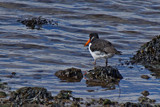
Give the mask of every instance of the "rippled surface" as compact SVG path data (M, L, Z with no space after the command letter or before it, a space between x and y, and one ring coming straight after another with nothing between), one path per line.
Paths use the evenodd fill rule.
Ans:
M120 66L119 59L128 60L138 49L142 44L150 40L156 35L160 35L160 1L156 0L152 1L148 0L141 0L137 1L133 0L126 1L122 0L107 1L103 0L75 0L61 0L56 2L53 0L6 0L1 0L0 3L0 70L0 76L3 81L8 82L12 89L13 90L25 86L42 86L46 88L55 95L61 90L65 89L72 90L74 96L86 98L108 98L122 102L132 101L137 103L137 100L143 90L148 90L150 94L149 98L155 99L160 103L160 80L155 77L150 75L152 73L140 65L135 65L132 69L128 66ZM88 39L88 35L92 32L98 32L101 38L111 41L115 45L117 49L123 52L123 55L114 57L109 60L109 65L117 67L124 78L116 88L115 90L110 90L100 87L87 87L85 78L80 82L70 83L62 82L53 74L58 70L74 67L80 68L84 71L91 69L93 67L92 62L93 60L84 44ZM52 19L58 22L58 26L45 25L40 29L42 30L30 29L18 22L17 20L24 17L39 17L40 15L44 18ZM152 77L148 80L143 79L140 77L143 73ZM104 65L104 60L99 60L97 65ZM16 73L15 78L9 78L12 72ZM120 98L118 98L119 94L119 87L121 90Z

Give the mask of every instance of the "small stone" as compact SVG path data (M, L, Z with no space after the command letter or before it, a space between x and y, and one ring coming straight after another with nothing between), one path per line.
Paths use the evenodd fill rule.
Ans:
M103 105L111 104L112 103L109 99L105 99L103 103Z
M140 93L144 96L148 96L149 94L149 92L148 91L144 91Z
M149 79L150 77L147 75L141 75L141 78L145 79Z
M16 75L16 72L12 72L12 75Z
M62 80L64 80L68 82L80 82L83 77L83 75L81 71L81 69L73 68L67 68L69 69L61 70L57 71L55 74L56 76Z

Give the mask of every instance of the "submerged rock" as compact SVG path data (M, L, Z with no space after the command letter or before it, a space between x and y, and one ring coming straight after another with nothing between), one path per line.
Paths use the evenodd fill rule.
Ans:
M67 68L69 69L61 70L57 71L55 74L56 76L62 80L69 82L80 82L83 77L83 75L81 71L81 69L73 68Z
M87 74L86 73L86 77L89 79L86 81L86 85L87 84L90 86L100 86L104 87L113 88L111 89L115 88L115 84L118 84L121 78L122 80L123 78L122 76L117 69L110 66L108 66L104 67L99 66L95 67L93 70L89 70Z
M43 18L40 16L38 17L33 17L22 19L16 20L19 22L23 24L32 29L40 29L42 26L43 25L47 24L54 25L56 24L57 25L59 24L57 23L52 20L47 19Z
M47 89L39 87L24 87L22 88L21 88L15 91L11 92L10 98L9 100L13 102L15 102L15 104L20 105L27 103L32 103L43 104L49 101L50 100L54 99L53 98L50 92L47 91Z
M143 65L148 69L151 71L155 72L159 72L158 75L160 72L160 35L158 36L157 36L150 41L141 46L141 47L137 52L131 59L131 62L134 63L138 63Z

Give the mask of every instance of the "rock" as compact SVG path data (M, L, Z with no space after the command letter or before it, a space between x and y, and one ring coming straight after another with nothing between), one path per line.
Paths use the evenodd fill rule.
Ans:
M154 72L160 72L160 35L158 36L157 36L150 41L141 46L141 47L137 52L131 59L131 61L132 63L141 64L143 65L148 69Z
M144 91L140 93L144 96L148 96L149 94L149 92L148 91Z
M146 43L142 46L141 47L137 52L136 55L133 56L132 61L136 63L142 63L146 64L144 63L155 64L155 63L158 64L156 63L160 64L160 35L158 36L157 36L151 40L152 41Z
M114 68L110 66L104 66L106 67L98 66L96 67L92 70L87 71L90 73L87 74L87 78L88 76L91 80L92 79L107 80L112 78L115 79L123 79L122 75L119 73L118 69Z
M22 19L16 20L19 22L23 24L32 29L39 29L43 26L42 25L48 24L55 25L55 24L57 25L59 24L53 21L54 20L49 20L41 17L41 16L37 17L33 17Z
M78 102L74 102L69 106L72 107L81 107L80 104L76 103Z
M0 92L0 98L4 98L8 96L7 95L5 92L1 91Z
M149 79L150 77L147 75L141 75L141 78L145 79Z
M105 99L103 103L103 105L111 104L112 103L111 100L107 99Z
M7 86L9 85L5 82L1 83L0 84L0 89L3 90L10 90L10 87Z
M50 100L54 99L53 98L51 95L51 93L47 91L47 89L39 87L25 87L21 88L15 91L11 92L10 98L9 100L16 103L16 104L21 105L25 103L34 103L43 104Z
M68 82L80 82L83 77L83 75L81 71L81 69L73 68L67 68L69 69L61 70L56 72L55 75L62 80L64 80Z
M124 78L122 76L117 69L110 66L104 67L99 66L95 67L93 70L89 70L87 74L86 75L87 79L88 78L86 82L87 85L90 86L98 86L107 87L111 89L115 89L115 84L118 84L120 80L120 79Z
M69 100L72 96L72 91L68 90L61 90L59 94L53 98L56 99L64 99Z
M80 100L81 102L82 98L76 98L72 96L72 91L68 90L62 90L57 94L58 95L54 97L54 101L58 103L58 104L62 106L59 107L80 107Z
M156 102L154 101L156 100L150 99L149 98L145 96L142 96L138 98L138 101L143 104L152 103Z
M153 99L151 99L145 96L142 96L138 98L138 101L143 104L147 104L154 103L157 101Z

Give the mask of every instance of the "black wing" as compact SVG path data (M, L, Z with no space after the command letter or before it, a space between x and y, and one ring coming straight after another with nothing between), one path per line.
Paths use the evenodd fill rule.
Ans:
M91 51L99 51L103 52L107 54L107 53L120 54L121 54L121 52L116 50L112 44L108 41L100 39L95 39L97 40L93 41L91 47L90 46Z

